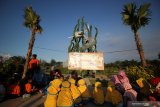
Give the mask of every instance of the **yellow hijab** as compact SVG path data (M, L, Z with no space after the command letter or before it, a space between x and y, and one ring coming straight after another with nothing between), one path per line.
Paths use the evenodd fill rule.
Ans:
M75 80L72 78L71 77L68 81L71 83L70 90L71 88L72 96L73 98L75 103L77 103L81 102L82 98L81 100L81 94L77 86L75 86Z
M101 82L96 82L95 85L95 89L94 87L93 94L94 102L97 104L103 104L104 102L104 93L101 87L102 87L102 86Z
M57 103L57 107L69 107L73 106L73 100L70 88L70 83L67 81L63 81L62 84L61 91L59 93Z
M105 101L110 102L113 104L118 104L122 102L123 101L121 93L115 89L115 86L113 82L108 82L107 92L105 97Z
M83 100L88 100L89 97L90 99L91 95L85 83L84 79L80 79L78 82L78 89L80 90L81 94Z

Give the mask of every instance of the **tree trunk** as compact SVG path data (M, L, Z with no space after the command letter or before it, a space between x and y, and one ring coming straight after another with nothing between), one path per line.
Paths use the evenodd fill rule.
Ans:
M28 51L26 57L25 66L24 64L24 69L22 77L23 80L26 76L26 73L28 69L28 66L30 58L32 53L32 49L35 41L35 31L36 30L32 29L32 32L29 44Z
M137 47L138 52L140 57L142 66L145 67L146 66L146 62L143 49L142 46L142 44L140 40L138 32L134 32L135 40Z

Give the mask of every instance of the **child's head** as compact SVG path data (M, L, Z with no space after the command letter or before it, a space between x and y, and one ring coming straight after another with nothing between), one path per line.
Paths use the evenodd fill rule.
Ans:
M70 88L70 82L66 81L63 81L62 84L62 88Z
M136 80L136 82L140 88L143 88L144 86L143 82L144 83L143 81L145 80L142 78L138 78L140 79Z
M86 85L84 79L80 79L78 82L78 86L81 86Z
M72 78L68 79L68 80L71 84L75 84L76 81Z
M71 74L71 78L75 79L75 81L78 77L78 75L76 71L72 71Z
M118 73L117 77L120 79L124 79L122 78L126 77L125 71L124 70L120 70Z
M28 83L32 83L32 79L28 79Z
M54 79L54 80L50 82L53 87L54 87L59 91L62 83L63 82L59 79Z
M108 83L107 91L112 92L115 88L114 82L110 81Z
M34 53L32 56L33 59L36 59L37 57L36 53L35 55Z
M58 78L62 81L64 80L64 76L62 75Z
M160 82L159 82L156 87L156 92L160 94Z
M102 86L101 82L96 82L95 85L96 88L101 88Z

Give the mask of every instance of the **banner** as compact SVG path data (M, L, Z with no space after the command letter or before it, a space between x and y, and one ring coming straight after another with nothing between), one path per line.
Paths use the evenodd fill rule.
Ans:
M69 53L68 62L68 69L73 70L104 70L104 62L103 53L101 52L87 53L71 52Z

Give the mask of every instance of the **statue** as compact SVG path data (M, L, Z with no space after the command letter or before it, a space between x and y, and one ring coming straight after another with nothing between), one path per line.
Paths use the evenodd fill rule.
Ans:
M95 27L94 26L95 30L95 34L93 37L92 32L92 25L87 24L89 23L84 22L84 17L80 18L82 19L78 19L78 21L74 28L73 34L72 35L70 44L68 48L68 52L97 52L96 48L97 41L98 29Z

